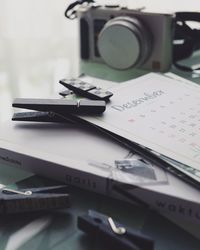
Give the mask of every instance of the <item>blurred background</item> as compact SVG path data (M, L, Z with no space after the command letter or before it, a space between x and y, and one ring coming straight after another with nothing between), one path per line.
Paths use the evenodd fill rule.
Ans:
M45 96L55 92L56 84L61 77L66 76L74 76L78 75L78 65L77 60L78 54L77 35L78 31L75 27L78 21L69 21L64 17L64 12L69 2L65 0L54 1L56 0L0 0L0 108L0 121L4 121L10 117L12 111L10 107L13 98L19 96L24 96L28 95L34 97Z
M24 97L28 96L37 97L48 96L57 91L59 78L67 77L75 77L79 75L79 56L78 25L77 20L72 21L65 19L64 12L68 4L74 1L61 0L57 1L53 0L0 0L0 121L4 121L11 118L12 112L11 104L14 97ZM138 7L146 6L147 10L160 12L181 10L190 11L200 11L200 2L195 0L170 0L166 1L154 0L144 0L106 1L100 0L97 2L104 3L112 2L122 4L137 8Z

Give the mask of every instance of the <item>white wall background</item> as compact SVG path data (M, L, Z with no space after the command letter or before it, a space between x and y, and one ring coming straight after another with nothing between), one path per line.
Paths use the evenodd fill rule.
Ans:
M44 96L54 92L60 78L75 76L78 74L78 67L77 60L78 56L77 29L77 22L67 20L64 16L64 12L69 2L65 0L0 0L0 120L5 120L11 113L11 109L5 108L11 106L12 99L17 96Z
M12 114L11 103L13 98L19 96L36 96L34 97L44 96L54 92L58 85L58 80L63 77L78 76L78 51L77 28L77 21L69 21L64 16L64 12L66 8L71 1L67 0L0 0L0 121L6 120ZM169 0L165 1L157 0L123 0L114 2L127 4L136 7L147 6L148 10L156 11L177 10L183 10L200 11L200 1L194 0L187 1L185 0ZM99 0L100 4L108 1Z

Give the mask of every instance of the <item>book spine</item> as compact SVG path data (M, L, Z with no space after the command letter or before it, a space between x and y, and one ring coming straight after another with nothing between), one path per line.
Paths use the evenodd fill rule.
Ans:
M11 150L3 148L0 148L0 162L15 167L31 172L37 175L60 181L64 183L99 193L106 194L107 190L107 179L100 176L71 168L69 166L65 166L54 162L38 158Z
M116 182L114 188L113 186L112 196L118 197L120 199L124 199L129 202L137 203L144 206L148 207L148 205L151 209L161 213L161 214L165 216L165 213L169 218L170 214L172 217L176 216L181 219L187 220L200 225L200 206L197 200L197 203L179 198L174 197L166 194L160 193L157 191L153 191L140 187L129 188L128 192L123 190L124 191L119 191L116 187ZM119 186L121 185L120 183Z
M191 201L191 202L153 191L144 188L136 187L128 191L128 195L121 194L113 187L117 184L110 179L104 177L98 176L94 174L71 168L54 162L41 159L25 154L15 151L3 148L0 148L0 162L7 164L14 167L29 171L35 174L56 180L91 191L106 195L108 195L118 199L133 203L139 203L143 205L149 205L152 209L167 215L175 215L193 222L200 224L200 208L199 204Z
M152 192L148 195L144 195L145 193L143 189L143 192L137 194L140 198L142 194L142 196L145 197L145 201L149 204L150 204L153 209L157 211L160 211L163 215L166 214L169 216L172 215L173 218L175 215L178 219L178 217L192 222L200 225L200 205L197 203L190 201L191 202L182 199L178 199L172 196L164 195L157 192L157 193Z

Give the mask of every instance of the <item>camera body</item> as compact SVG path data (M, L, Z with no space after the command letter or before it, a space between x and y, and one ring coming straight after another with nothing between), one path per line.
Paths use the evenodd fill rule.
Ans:
M165 72L169 70L172 64L173 36L173 25L174 15L172 14L149 13L118 6L81 6L77 11L80 24L80 49L81 59L105 63L111 67L116 69L123 70L131 68L138 68L152 71Z

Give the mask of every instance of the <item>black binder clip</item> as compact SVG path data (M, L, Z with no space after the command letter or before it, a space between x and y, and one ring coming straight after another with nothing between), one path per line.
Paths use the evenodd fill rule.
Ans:
M60 186L45 187L39 188L23 189L17 190L6 188L1 189L0 194L0 214L9 214L29 212L46 210L55 209L63 209L68 208L70 204L69 201L68 187L65 185L58 185Z
M106 107L105 101L101 100L91 100L85 99L77 100L55 99L48 99L28 98L16 98L13 102L12 106L14 107L26 109L30 109L38 111L48 112L50 111L55 113L64 115L71 114L93 114L93 115L102 113L105 111Z
M106 249L131 250L154 250L154 241L150 238L142 234L131 229L126 228L113 220L112 218L92 210L89 210L87 215L81 216L78 217L78 228L85 232L89 234L98 242L104 242L106 245Z
M109 101L109 100L113 95L113 93L109 91L93 85L89 83L83 81L79 79L63 79L58 82L60 83L68 89L68 91L70 90L74 92L76 94L80 95L80 96L95 100L103 100L107 102ZM70 92L65 92L68 93Z
M43 122L50 122L63 123L67 123L71 124L75 123L72 118L74 117L72 115L70 120L69 114L68 116L64 116L57 114L53 112L46 112L34 111L32 112L22 112L14 113L13 117L12 118L13 121L18 121Z
M50 122L66 122L68 116L81 115L81 114L86 115L99 115L103 113L106 109L106 105L105 101L101 100L89 100L85 99L77 100L55 99L48 99L20 98L16 98L13 102L12 106L14 107L39 111L40 112L25 112L15 113L12 120L19 121L27 121Z

